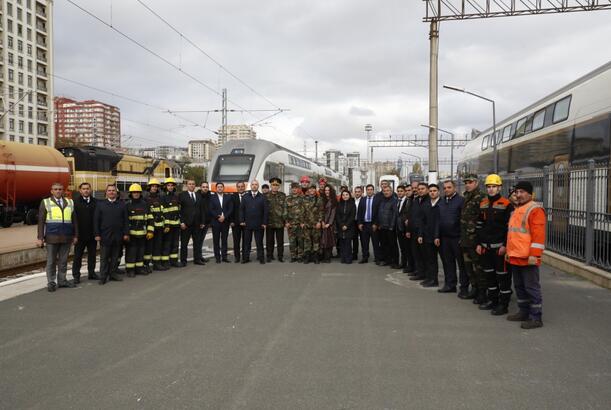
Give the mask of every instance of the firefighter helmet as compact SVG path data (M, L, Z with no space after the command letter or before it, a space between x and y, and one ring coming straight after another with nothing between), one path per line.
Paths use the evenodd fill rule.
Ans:
M140 184L134 183L129 187L129 192L142 192L142 188L141 188Z
M485 184L486 186L490 185L494 185L498 186L502 185L502 180L500 176L496 174L491 174L487 176L485 180Z

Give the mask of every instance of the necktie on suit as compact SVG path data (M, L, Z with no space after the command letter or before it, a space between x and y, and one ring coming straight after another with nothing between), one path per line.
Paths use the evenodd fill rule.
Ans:
M366 209L366 222L371 222L371 197L369 197L367 198Z
M196 201L195 196L193 192L190 192L190 195L193 202L194 202Z

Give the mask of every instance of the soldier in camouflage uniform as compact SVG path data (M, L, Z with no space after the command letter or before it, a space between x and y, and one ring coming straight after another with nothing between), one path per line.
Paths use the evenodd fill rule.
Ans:
M302 223L302 227L304 235L304 263L308 263L312 261L317 264L319 263L319 256L321 233L321 222L324 217L324 210L322 200L320 197L316 196L316 185L311 185L307 191L307 195L303 197L304 211L304 215Z
M304 212L303 197L300 186L297 182L291 183L291 194L286 198L285 205L285 226L288 232L289 242L289 248L291 255L291 263L296 262L301 262L303 257L304 249L302 224L304 219Z
M274 247L276 243L277 249L278 261L283 263L284 245L284 228L286 217L285 208L286 194L279 191L282 181L276 177L270 178L271 191L263 195L268 202L269 212L269 219L266 228L266 246L267 262L271 262L273 258Z
M478 256L475 249L477 245L476 232L476 227L480 210L480 203L485 197L478 187L478 178L476 174L466 174L463 179L466 190L464 194L464 203L461 214L461 227L460 246L464 257L465 265L465 269L470 281L472 287L471 292L460 292L458 296L462 299L474 299L474 303L481 304L486 297L486 290L487 288L486 279L481 270L479 264Z

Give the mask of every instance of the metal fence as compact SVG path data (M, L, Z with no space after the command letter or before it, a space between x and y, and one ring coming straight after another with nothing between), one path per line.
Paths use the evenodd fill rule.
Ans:
M576 166L561 162L543 169L530 172L519 172L503 176L504 183L503 187L505 196L518 181L530 181L534 188L534 198L545 207L547 219L546 249L596 267L611 271L611 186L608 182L610 167L608 163L597 163L591 161L586 164Z

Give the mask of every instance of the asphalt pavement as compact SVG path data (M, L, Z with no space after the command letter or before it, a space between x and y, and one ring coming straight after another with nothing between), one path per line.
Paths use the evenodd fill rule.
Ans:
M520 330L519 325L477 310L471 302L420 287L397 271L372 265L343 265L335 260L330 264L255 263L190 266L100 286L86 280L77 289L60 289L54 293L39 290L0 302L0 408L5 409L451 409L608 409L611 402L611 293L584 280L543 268L544 328L528 331Z

